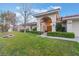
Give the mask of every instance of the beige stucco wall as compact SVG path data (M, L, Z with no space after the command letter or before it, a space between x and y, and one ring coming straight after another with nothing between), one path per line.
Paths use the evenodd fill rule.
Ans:
M67 20L67 32L72 32L72 20Z
M37 31L41 31L40 24L40 18L37 18Z
M76 20L72 20L72 32L76 33L75 34L75 36L79 36L79 19L74 19Z
M77 38L77 35L79 38L79 19L74 19L72 20L67 20L67 32L73 32Z

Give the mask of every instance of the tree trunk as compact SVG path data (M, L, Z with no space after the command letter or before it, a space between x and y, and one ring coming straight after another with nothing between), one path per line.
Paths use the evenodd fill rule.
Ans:
M27 11L24 11L24 33L26 33L26 18L27 14L26 16Z

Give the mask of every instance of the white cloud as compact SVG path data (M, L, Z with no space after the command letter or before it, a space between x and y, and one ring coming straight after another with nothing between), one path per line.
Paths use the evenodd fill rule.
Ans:
M33 12L37 13L46 12L48 10L46 9L32 9Z
M20 14L22 13L16 12L15 11L18 23L19 24L25 23L24 22L24 17ZM31 15L29 15L28 20L28 22L37 22L36 18Z
M15 12L17 17L20 16L22 15L18 12Z
M48 9L49 10L57 9L61 9L61 6L49 6Z
M15 8L18 10L20 10L20 7L18 6Z
M61 10L61 6L49 6L48 8L44 9L32 9L33 12L38 13L47 12L45 11L56 9L60 8Z
M62 9L61 8L60 6L56 6L52 8L56 9L58 8Z
M19 24L23 23L24 18L23 17L19 12L15 12L16 14L16 20L18 24Z
M30 15L28 19L30 23L31 22L37 22L37 19L34 17Z

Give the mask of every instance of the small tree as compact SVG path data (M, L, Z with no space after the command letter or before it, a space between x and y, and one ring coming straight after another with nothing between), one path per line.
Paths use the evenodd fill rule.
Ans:
M14 25L15 23L16 18L16 14L12 12L8 11L6 12L2 12L0 16L1 20L2 22L3 20L2 27L2 31L8 31L9 27L10 24Z
M62 32L62 24L60 23L56 23L56 31L61 32Z
M31 5L29 4L23 4L22 8L20 13L21 13L24 19L24 34L26 31L26 23L29 21L28 18L31 14Z

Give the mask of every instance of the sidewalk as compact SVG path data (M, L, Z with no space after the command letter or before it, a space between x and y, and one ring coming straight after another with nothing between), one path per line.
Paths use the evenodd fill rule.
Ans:
M43 35L39 35L42 37L50 38L57 39L65 40L72 41L79 42L79 38L75 38L73 39L69 38L57 37L49 36Z

